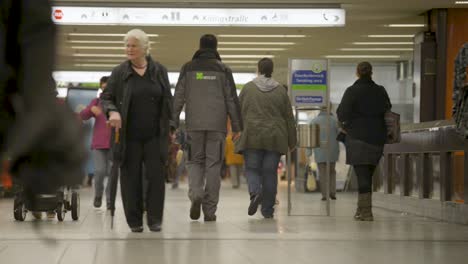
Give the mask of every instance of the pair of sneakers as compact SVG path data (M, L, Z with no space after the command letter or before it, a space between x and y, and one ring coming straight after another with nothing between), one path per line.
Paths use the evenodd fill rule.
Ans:
M256 194L251 196L250 203L248 209L248 215L251 216L255 215L258 209L258 208L262 201L262 195L260 194ZM269 219L273 218L273 214L267 214L263 212L262 211L262 216L263 214L264 218ZM279 204L276 199L275 200L275 204Z
M190 212L190 218L193 220L197 220L200 218L201 214L201 204L202 204L201 200L194 200L191 205ZM215 214L211 215L205 215L204 217L204 221L207 222L215 222L217 218Z

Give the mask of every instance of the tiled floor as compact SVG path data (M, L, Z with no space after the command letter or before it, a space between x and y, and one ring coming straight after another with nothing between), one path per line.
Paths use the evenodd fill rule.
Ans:
M30 214L25 222L14 222L12 214L12 200L0 200L0 263L69 264L82 263L111 264L178 263L202 264L255 263L275 264L316 263L362 263L393 263L468 263L468 226L449 224L378 209L373 210L377 220L373 222L356 222L351 219L354 212L355 196L351 194L339 194L337 201L332 203L332 217L325 217L325 205L318 194L294 194L292 216L287 215L286 189L281 185L279 197L280 203L274 220L264 220L259 214L253 217L247 216L248 197L246 189L232 190L227 184L222 188L217 223L190 221L188 216L189 204L186 193L187 185L178 190L167 189L164 225L162 233L152 233L147 230L139 234L130 233L124 218L120 201L117 205L117 215L114 229L110 230L110 217L108 212L92 208L92 193L90 188L81 190L82 199L80 220L74 223L68 213L65 221L49 220L33 221Z

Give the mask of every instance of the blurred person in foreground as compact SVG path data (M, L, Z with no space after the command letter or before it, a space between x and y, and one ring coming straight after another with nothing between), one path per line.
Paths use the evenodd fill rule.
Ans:
M79 185L83 176L82 165L86 157L86 151L83 145L83 135L80 126L71 110L65 106L56 102L55 86L51 76L55 57L55 39L56 29L54 24L51 20L51 7L48 1L44 0L29 1L11 0L0 1L0 140L0 154L1 164L9 164L7 170L21 183L26 199L33 199L36 194L49 193L55 193L59 187Z
M235 85L231 69L223 63L217 49L217 40L214 35L206 34L200 38L199 50L195 53L191 61L187 63L182 67L179 79L175 89L174 110L174 119L177 126L180 114L185 105L187 140L187 167L189 182L189 197L191 201L190 217L193 221L199 219L202 206L205 222L216 221L216 212L219 199L221 176L221 171L223 164L227 118L230 116L234 139L238 138L239 133L242 129L242 122L239 103Z
M281 155L293 150L296 145L296 127L291 105L286 89L279 83L272 78L274 65L272 59L264 58L258 62L258 77L245 85L240 94L240 99L242 114L245 125L244 130L239 140L236 144L236 152L244 154L245 168L250 197L250 204L248 208L248 215L254 215L261 203L261 213L266 218L273 218L278 179L277 170Z
M361 221L373 221L372 204L372 176L381 157L382 157L384 145L387 137L387 130L384 118L385 113L390 110L392 106L387 93L384 87L375 83L372 79L372 65L368 62L362 62L357 65L356 72L358 79L353 85L346 89L340 104L337 110L338 119L341 123L346 134L345 138L346 154L346 163L352 166L357 176L359 193L358 196L358 207L355 215L355 219Z
M94 174L94 200L93 204L95 208L100 208L102 204L102 198L104 191L104 184L105 178L109 179L109 177L111 166L111 130L107 123L107 119L102 109L101 101L98 97L91 101L87 107L80 112L80 118L83 120L95 119L91 148L93 152L94 166L95 169ZM108 181L105 188L105 192L107 208L108 210L110 206L110 194L109 181ZM108 76L103 76L100 80L100 88L105 91L107 84Z
M144 196L147 215L147 223L150 231L157 232L161 231L163 216L165 193L165 165L167 161L172 103L172 98L167 70L163 65L153 59L149 54L149 40L147 34L139 29L133 29L126 34L124 41L126 48L127 60L114 68L109 78L107 87L100 96L104 111L108 116L108 121L120 139L120 144L114 144L117 159L120 164L121 175L120 179L122 199L127 222L132 232L143 232L143 198ZM143 194L142 170L143 165L147 185L145 197Z

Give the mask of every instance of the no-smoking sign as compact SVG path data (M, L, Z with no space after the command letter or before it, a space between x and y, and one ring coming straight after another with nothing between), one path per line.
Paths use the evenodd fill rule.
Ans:
M58 9L56 9L53 13L54 18L57 20L59 20L63 18L63 14L62 10Z

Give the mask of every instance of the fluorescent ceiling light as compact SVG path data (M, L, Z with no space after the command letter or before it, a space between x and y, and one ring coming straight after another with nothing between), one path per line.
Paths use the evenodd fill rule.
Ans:
M369 35L366 37L373 38L411 38L415 36L413 35Z
M468 4L468 1L456 1L455 4Z
M259 62L255 60L223 60L223 63L230 64L256 64Z
M327 55L326 58L386 58L390 59L393 58L400 58L400 56L398 55Z
M294 45L297 43L293 42L218 42L219 45L286 45L284 46L290 45Z
M276 56L272 55L220 55L222 59L223 58L273 58Z
M423 24L389 24L385 26L389 27L424 27L427 25Z
M74 66L79 67L114 67L118 65L114 64L97 64L86 63L82 64L74 64Z
M286 48L218 48L219 51L282 51L287 50Z
M101 37L99 36L106 37L125 37L126 35L127 34L118 33L120 34L106 33L68 33L69 36L94 36ZM159 35L157 34L147 34L148 37L159 37Z
M72 49L86 49L95 50L99 49L110 50L123 50L126 48L122 46L120 47L96 46L71 46Z
M413 48L341 48L338 50L345 51L413 51Z
M350 44L357 45L412 45L415 43L411 42L353 42Z
M304 38L308 36L306 35L236 35L220 34L222 35L217 35L218 37L223 38L237 38L235 37L244 38Z
M257 66L255 65L235 65L230 67L234 68L257 68Z
M96 6L92 7L80 6L53 6L51 17L54 23L62 25L107 25L130 26L220 26L255 27L340 27L345 26L346 14L346 10L339 8L176 8L142 8L120 7L102 7Z
M58 82L98 82L102 76L108 76L112 73L109 71L54 71L53 74L54 79ZM252 73L238 73L234 72L233 75L236 84L245 84L249 82L257 76L256 74ZM169 80L171 84L176 84L178 80L179 76L179 72L168 72Z
M124 58L125 56L125 54L88 54L76 53L71 55L74 57L110 57L108 58L115 57L120 57Z
M113 63L116 65L122 63L122 60L120 59L106 59L92 58L88 59L84 58L75 58L73 61L73 62L78 63Z
M67 43L80 44L117 44L124 45L124 42L122 41L117 41L99 40L68 40ZM152 44L159 43L159 42L150 41L149 43Z

